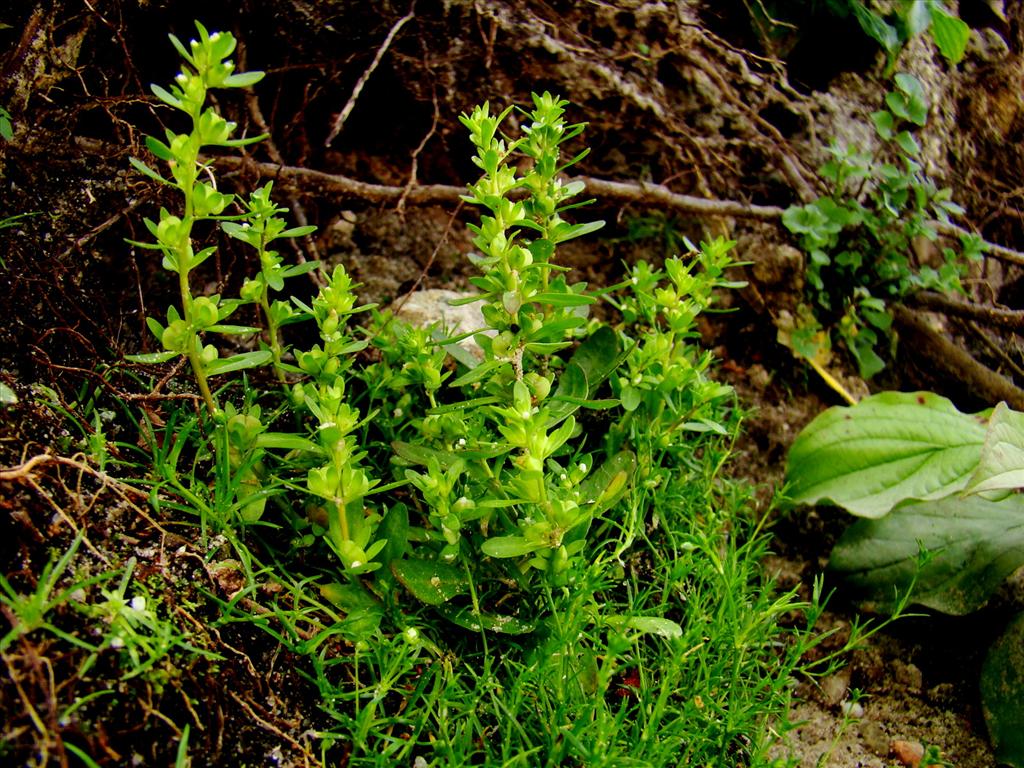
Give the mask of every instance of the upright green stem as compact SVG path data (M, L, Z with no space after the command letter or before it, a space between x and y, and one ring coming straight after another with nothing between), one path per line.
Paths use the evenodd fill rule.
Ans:
M287 395L289 391L289 385L282 366L283 348L281 344L279 327L271 312L269 301L269 288L264 284L259 300L262 311L267 324L267 331L268 343L272 356L275 375Z
M193 298L190 285L189 276L192 266L191 230L194 223L194 209L193 193L196 177L195 167L198 160L198 149L195 150L195 158L181 181L181 188L184 198L184 214L182 218L187 234L178 255L178 265L179 285L184 319L193 330L193 335L188 347L187 355L197 382L201 394L210 414L215 416L220 413L220 408L210 388L202 355L202 340L194 326ZM197 129L198 117L193 115L194 133Z

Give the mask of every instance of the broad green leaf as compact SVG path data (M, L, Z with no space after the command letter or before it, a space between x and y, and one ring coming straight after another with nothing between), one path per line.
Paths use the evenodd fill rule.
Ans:
M900 502L909 499L937 499L962 490L977 467L986 431L979 417L960 413L950 401L935 394L887 392L866 399L853 407L834 407L821 414L802 431L791 448L788 460L789 496L794 503L807 504L829 501L857 515L874 518L881 517Z
M523 556L542 548L541 543L531 542L521 536L500 536L486 539L481 546L481 550L488 556L496 558L511 558Z
M611 626L623 627L636 630L643 633L654 634L669 639L682 637L683 633L682 627L676 622L665 618L649 616L630 616L612 615L603 617L603 622Z
M917 0L905 4L904 18L906 29L906 34L908 38L912 38L922 33L927 30L931 23L930 5L934 0L923 2Z
M927 120L928 104L927 97L920 81L912 75L904 73L899 73L894 76L898 91L887 94L886 103L895 114L920 126L924 126Z
M462 387L476 382L481 380L504 365L508 365L507 361L501 360L490 360L481 363L453 381L448 385L451 387Z
M532 633L536 627L535 623L525 621L510 615L501 615L481 613L476 613L468 609L443 605L438 607L438 611L450 621L457 625L474 632L484 630L501 634L518 635Z
M264 76L264 72L260 71L249 71L251 72L239 73L230 75L224 79L223 84L226 87L244 87L252 85L262 80Z
M1001 402L995 408L989 420L988 428L979 464L966 490L971 493L980 493L988 491L1024 489L1024 414L1010 409L1005 403Z
M713 420L707 419L698 419L698 420L684 422L681 426L683 430L699 433L706 433L711 432L725 436L730 432L721 424Z
M620 396L623 408L628 412L633 412L643 403L643 391L637 388L627 384L622 389Z
M613 371L617 369L628 353L623 352L618 334L608 326L602 326L583 342L575 351L570 359L570 364L574 363L580 367L585 375L588 387L587 398L593 398L597 390Z
M322 597L345 612L347 617L335 625L345 637L353 641L369 640L378 629L384 615L384 609L374 597L357 583L343 584L339 583L323 584L319 590Z
M602 220L593 221L560 227L553 236L554 243L559 243L595 232L601 229L606 223Z
M380 609L380 604L373 595L357 583L328 583L320 586L319 591L321 596L337 607L347 612L352 612L364 610Z
M970 29L964 21L957 17L950 14L937 4L932 4L930 8L932 36L942 55L953 64L959 63L963 58L970 35Z
M407 559L392 561L391 570L400 583L416 598L426 604L435 606L440 605L459 595L468 594L470 586L468 578L462 569L436 560Z
M166 144L153 136L145 136L145 143L148 149L158 158L167 162L172 162L178 160Z
M1024 497L1014 496L995 503L978 497L951 496L937 501L915 502L900 505L882 519L858 521L846 531L833 550L830 565L870 599L883 606L892 605L897 591L904 593L911 583L918 565L918 554L922 547L933 555L918 572L913 598L914 602L949 614L962 615L980 608L1011 573L1024 563Z
M870 329L861 327L855 335L841 332L849 350L857 362L859 375L864 379L868 380L885 368L885 362L874 349L877 342L877 336Z
M586 321L585 317L578 314L574 314L560 319L552 319L547 321L538 328L531 330L526 338L530 342L560 340L567 337L567 332L584 325ZM576 312L586 312L586 307L576 308Z
M816 233L826 224L826 218L820 209L811 203L803 206L790 206L783 213L782 220L787 229L796 234L809 234Z
M916 157L920 152L920 146L912 134L908 131L902 131L894 137L897 144L906 154Z
M887 140L892 138L895 125L893 114L886 110L880 110L871 114L871 118L878 134L882 139Z
M1024 614L1019 614L990 648L982 667L980 685L983 711L996 757L1000 763L1019 768L1024 768L1024 698L1020 695L1024 687Z
M282 271L282 276L287 278L308 273L316 270L321 267L321 262L317 261L307 261L302 263L289 266Z
M262 330L257 327L226 324L219 323L206 329L207 331L231 335L238 335L258 333Z
M536 293L530 300L536 302L553 306L568 307L589 305L595 303L596 299L592 296L584 294L554 292Z
M176 97L169 92L167 90L156 84L151 84L151 90L161 101L173 107L180 109L184 109L181 100Z
M0 382L0 405L12 405L17 403L18 399L16 394L10 386L3 382Z
M460 298L448 300L448 305L454 307L463 306L482 301L485 296L477 295L473 295Z
M535 262L544 263L549 262L554 253L555 245L552 241L539 238L530 243L529 248Z
M460 458L451 452L438 450L422 445L400 441L395 441L391 444L396 456L414 465L427 466L432 459L436 460L442 469L447 469Z
M159 321L152 317L147 317L146 320L147 325L153 335L158 341L162 340L165 329Z
M558 385L547 407L548 427L556 425L579 409L579 402L587 397L589 391L587 377L582 367L571 361L558 378Z
M317 227L314 225L307 225L305 226L295 227L283 231L278 234L275 239L286 238L294 238L303 237L316 231ZM303 267L306 265L299 265Z
M131 165L144 175L153 180L165 184L170 184L172 183L162 177L155 171L139 159L130 156L129 161Z
M571 345L571 342L555 342L549 343L529 342L524 345L524 349L536 354L547 355L557 352Z
M635 453L629 451L621 451L608 459L599 467L591 472L579 485L580 505L592 504L588 512L595 517L616 504L629 489L637 465Z
M257 447L287 450L297 450L315 453L319 453L322 449L314 442L305 437L293 433L271 432L265 432L257 436L256 443Z
M435 328L432 332L432 338L441 345L450 356L458 363L470 370L477 368L481 361L474 353L457 342L460 340L475 335L476 331L460 335L456 337L447 337L440 328Z
M125 355L125 360L135 363L146 364L157 364L166 362L182 355L177 351L165 351L143 354Z
M898 30L892 25L886 22L882 16L866 7L860 0L852 0L851 5L854 15L865 34L877 41L891 58L898 52L903 42L900 37Z
M409 549L409 518L408 509L405 504L397 503L392 506L385 515L378 530L378 535L386 537L386 545L381 551L379 559L386 564L391 564L405 556ZM379 571L378 579L386 578L394 572L390 569Z
M261 350L239 354L228 358L216 360L206 366L207 375L217 375L265 365L271 361L272 353L268 350Z
M212 145L214 146L235 147L246 146L261 142L267 138L269 134L263 134L246 138L224 140Z
M483 396L485 397L472 398L458 401L430 409L426 412L430 415L438 415L460 411L473 410L485 405L489 405L502 402L502 400L496 396Z

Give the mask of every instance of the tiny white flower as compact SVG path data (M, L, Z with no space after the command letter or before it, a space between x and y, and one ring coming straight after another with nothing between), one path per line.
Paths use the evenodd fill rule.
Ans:
M631 278L631 281L633 285L637 285L639 282L638 278L634 276L634 277Z
M110 643L110 647L114 649L120 649L124 647L125 643L123 639L119 636L118 636L111 639Z
M588 468L586 464L581 462L578 466L581 473L586 473Z
M567 474L563 472L564 473L560 473L559 478L562 482L567 480Z
M146 600L144 596L139 595L132 598L131 603L131 608L137 612L141 612L145 611L146 607Z
M460 448L466 446L466 442L465 438L459 438L458 442L457 443Z
M403 414L404 412L402 408L395 408L393 412L393 417L396 418L400 418Z

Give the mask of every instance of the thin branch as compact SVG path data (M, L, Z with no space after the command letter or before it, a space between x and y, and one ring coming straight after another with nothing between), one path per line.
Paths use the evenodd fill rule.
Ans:
M396 203L404 197L406 204L425 205L458 203L466 192L466 187L436 184L407 186L390 186L363 182L348 177L295 166L281 166L271 163L246 163L245 167L266 176L277 178L283 183L298 186L315 194L326 194L361 199L374 204ZM749 219L772 220L780 218L784 208L704 198L676 193L662 185L642 182L619 182L589 177L578 177L585 185L588 192L606 201L660 204L678 211L707 216L730 216ZM218 164L227 169L241 168L243 162L240 158L225 157L217 159Z
M244 163L246 168L314 193L321 192L362 199L373 204L397 203L405 194L405 204L432 205L458 202L466 188L447 185L424 185L408 188L366 183L345 176L321 172L306 168L265 163L255 163L234 157L220 157L215 160L225 169L240 169ZM780 218L786 209L776 206L767 206L674 193L663 185L640 182L617 182L588 177L580 177L590 192L612 202L632 202L663 205L680 212L697 215L722 216L769 221ZM986 255L1024 267L1024 253L983 240ZM75 142L82 150L102 154L111 150L106 144L85 137L76 137ZM957 237L975 235L969 230L951 223L939 223L936 228L940 234Z
M964 324L983 343L985 347L1017 376L1020 380L1024 380L1024 370L1005 350L1000 344L990 338L987 332L977 323L968 319Z
M990 369L944 336L935 331L920 314L900 304L893 304L892 309L901 343L901 349L913 350L915 354L927 359L929 367L934 374L948 377L952 380L961 382L967 390L977 397L993 404L1003 401L1016 410L1024 410L1024 392L1004 376Z
M324 144L328 148L341 131L346 121L353 109L366 83L380 63L384 55L389 48L397 34L405 24L414 18L415 12L415 0L413 0L409 12L393 25L370 65L358 80L348 101L337 117L329 134Z
M916 308L939 312L948 315L981 322L987 325L1000 327L1016 331L1024 329L1024 311L1006 309L990 306L983 306L952 298L933 292L921 292L908 299L908 303Z
M747 203L697 197L673 192L663 185L640 182L619 182L587 177L578 177L584 183L588 192L606 200L613 200L619 202L658 203L682 212L711 216L729 216L748 219L771 220L780 218L784 212L783 208L775 206L764 206Z

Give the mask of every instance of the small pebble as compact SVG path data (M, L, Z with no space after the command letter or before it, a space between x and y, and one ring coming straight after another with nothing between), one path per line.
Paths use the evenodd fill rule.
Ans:
M920 691L923 686L923 674L919 667L912 663L903 663L899 662L894 665L894 672L896 681L902 685L915 692Z
M841 703L841 710L844 716L857 719L862 717L864 714L864 708L860 703L847 700Z
M921 743L914 741L897 740L892 740L890 752L899 762L899 763L910 768L918 768L924 754L924 747Z
M839 705L846 697L850 680L848 671L844 670L840 672L822 680L820 685L822 695L826 703L832 706Z

